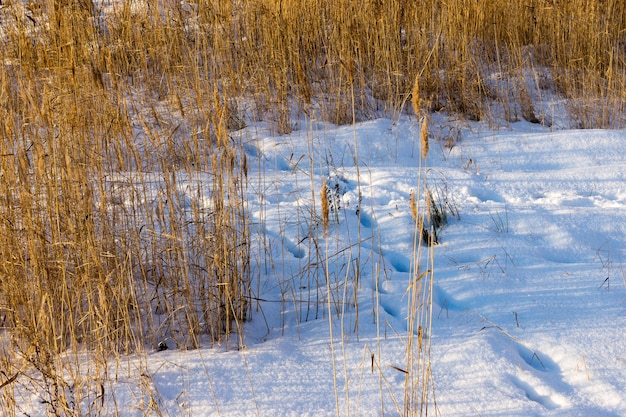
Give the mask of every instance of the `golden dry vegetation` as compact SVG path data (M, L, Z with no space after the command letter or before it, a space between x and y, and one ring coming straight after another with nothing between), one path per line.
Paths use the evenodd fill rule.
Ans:
M155 345L166 334L182 347L196 347L204 333L216 342L227 337L250 314L250 232L245 215L247 165L241 145L229 137L229 132L245 126L246 121L265 120L280 134L291 132L295 118L308 115L341 125L379 116L395 117L417 105L416 114L445 111L470 119L547 122L536 109L542 94L565 98L572 118L579 127L622 127L626 81L626 4L620 0L423 0L344 0L116 1L68 0L6 1L0 5L0 270L0 319L4 330L1 410L8 416L17 411L9 386L27 366L37 370L51 388L50 411L63 416L79 413L63 395L69 371L76 391L99 392L109 357ZM84 348L93 353L96 378L86 378L56 354ZM190 187L197 198L185 199L180 187Z

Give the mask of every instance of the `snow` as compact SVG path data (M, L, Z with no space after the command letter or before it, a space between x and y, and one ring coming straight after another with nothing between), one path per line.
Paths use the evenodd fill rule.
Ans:
M214 416L280 415L285 416L402 415L408 305L406 294L413 254L409 193L419 189L419 126L414 117L404 116L397 120L380 119L344 127L304 120L292 134L277 137L261 122L231 134L243 144L248 159L249 199L247 208L253 234L254 295L259 300L241 335L233 335L229 346L210 346L188 351L172 349L126 357L111 366L103 400L103 415L138 416L153 408L165 415ZM435 399L428 411L445 416L626 416L626 286L624 268L626 253L626 132L605 130L554 130L521 121L496 131L484 124L463 122L435 114L431 122L430 150L424 170L429 187L458 212L439 233L439 244L433 248L435 275L431 357ZM325 179L338 210L334 211L327 235L321 230L319 192ZM34 413L42 407L36 397L29 400ZM322 271L326 269L331 280L328 287Z

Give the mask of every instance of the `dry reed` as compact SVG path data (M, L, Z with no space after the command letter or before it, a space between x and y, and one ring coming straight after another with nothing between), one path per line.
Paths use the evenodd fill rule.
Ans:
M322 222L323 229L326 231L328 230L330 213L329 206L329 199L327 183L325 180L322 185L320 196L321 200Z
M420 136L421 154L423 159L426 159L428 154L429 149L428 132L428 120L425 116L422 121L421 127L420 130Z
M246 169L241 146L230 139L228 130L243 127L238 102L251 107L251 117L273 121L278 134L289 132L297 112L337 123L402 112L410 93L416 116L445 109L475 120L488 117L493 104L519 107L524 118L545 120L533 111L538 98L523 75L527 69L539 80L536 90L566 97L573 123L581 127L623 127L626 90L626 4L620 0L526 1L501 0L405 1L339 1L161 2L152 6L128 0L109 2L45 0L36 3L8 2L0 9L0 117L0 307L5 331L11 334L0 355L2 363L28 362L57 398L49 402L57 414L80 414L81 394L99 396L99 379L79 379L80 370L59 359L58 352L88 348L104 374L107 356L144 349L161 341L182 347L198 347L201 336L219 344L248 317L250 293L249 232L245 213ZM18 376L3 387L2 410L11 413L10 387L23 379ZM521 79L506 94L491 81L496 77ZM427 125L424 118L421 137L423 158L427 151ZM415 286L421 282L421 267L416 265ZM428 340L428 321L422 321L423 337ZM83 386L67 383L72 377Z
M413 221L417 221L418 217L418 208L414 190L411 190L409 196L409 204L411 215Z

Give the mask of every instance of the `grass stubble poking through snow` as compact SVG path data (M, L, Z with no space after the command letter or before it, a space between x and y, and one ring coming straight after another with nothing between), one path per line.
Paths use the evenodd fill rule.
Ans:
M0 43L3 59L0 77L0 324L0 409L3 415L524 415L624 415L624 298L624 135L622 131L570 131L567 127L623 127L625 5L621 1L519 2L506 1L394 2L204 2L11 2L0 4Z

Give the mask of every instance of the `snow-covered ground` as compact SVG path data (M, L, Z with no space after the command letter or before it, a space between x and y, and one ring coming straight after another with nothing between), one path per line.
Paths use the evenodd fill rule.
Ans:
M102 401L104 414L142 415L149 407L165 415L214 416L265 416L402 415L406 336L407 288L413 255L413 232L409 201L411 190L419 190L419 126L415 119L404 115L399 121L381 119L343 127L305 121L290 135L274 137L263 123L232 133L243 144L248 157L249 201L247 208L253 233L254 313L240 337L234 334L229 345L186 351L174 349L124 359L112 365ZM431 121L430 150L423 173L431 191L452 210L434 249L433 327L430 336L433 387L429 415L457 416L626 416L626 164L624 131L582 130L553 130L521 121L496 131L480 123L466 123L435 115ZM335 205L327 234L320 230L320 188L326 179ZM35 397L31 399L33 409L41 406Z

